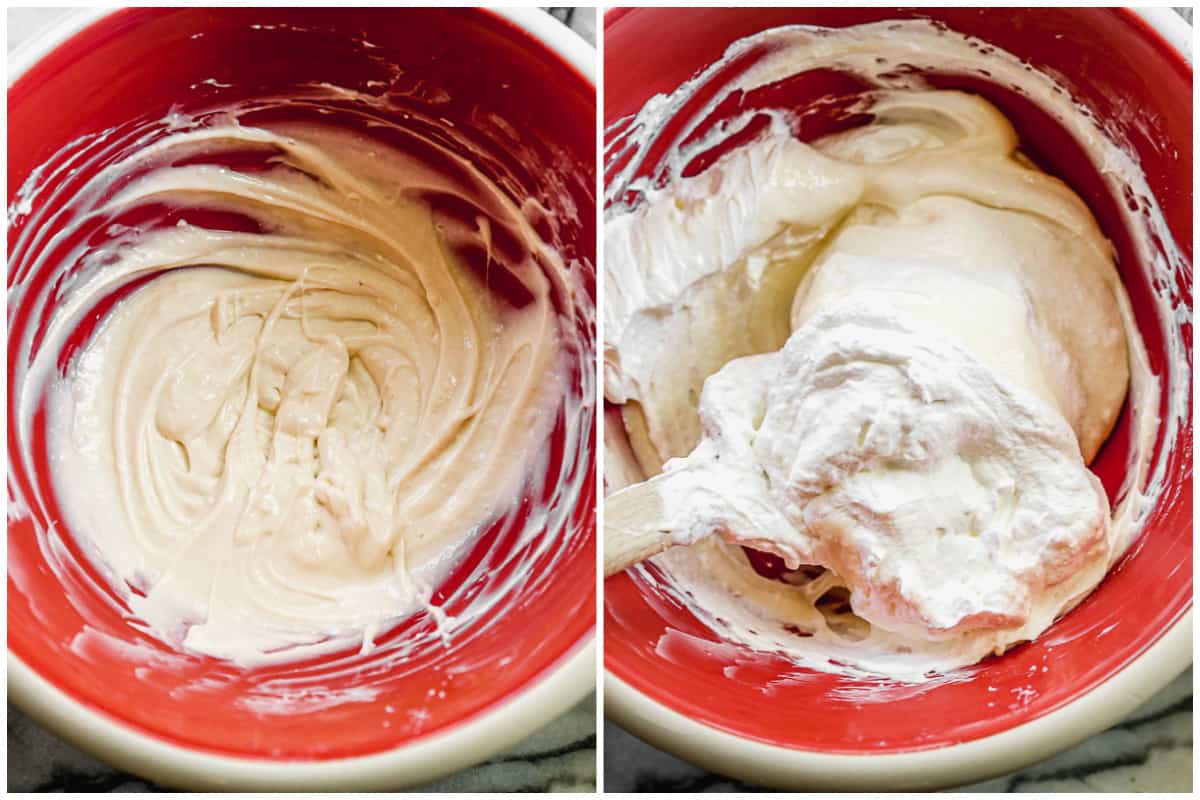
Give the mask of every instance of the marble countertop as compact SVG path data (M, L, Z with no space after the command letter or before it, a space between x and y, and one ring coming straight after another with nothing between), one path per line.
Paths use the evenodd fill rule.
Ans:
M509 751L482 764L423 787L418 790L462 792L536 792L555 791L592 792L596 784L596 699L594 693L566 714ZM7 789L14 792L144 792L164 789L106 765L57 738L10 704L7 719ZM8 52L28 38L55 23L72 9L36 8L8 8ZM555 8L547 10L594 45L596 21L595 9Z

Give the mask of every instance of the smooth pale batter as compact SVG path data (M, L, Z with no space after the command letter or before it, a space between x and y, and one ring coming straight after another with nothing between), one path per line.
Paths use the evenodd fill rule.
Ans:
M546 436L561 392L556 370L558 335L548 280L532 256L545 249L522 213L463 163L448 175L374 138L310 124L251 127L230 122L170 136L130 157L127 180L101 209L110 214L151 201L252 219L258 231L221 230L183 218L175 228L130 231L124 241L88 257L106 262L93 280L108 285L147 274L156 276L116 305L53 394L51 450L66 517L116 579L134 588L128 604L153 630L196 651L245 663L307 655L313 646L360 638L366 650L384 625L430 604L432 590L479 528L515 503L528 475L530 452ZM437 213L433 199L467 196L481 211L466 219ZM523 296L510 303L484 284L504 270ZM475 242L484 250L484 270L466 268L453 247ZM239 170L220 164L229 155L250 153L260 167ZM506 247L491 248L496 225L506 226Z
M642 466L658 486L666 525L681 545L653 559L693 611L721 634L763 650L795 653L809 666L859 669L906 678L962 666L1036 635L1095 586L1128 542L1129 530L1113 524L1104 488L1087 467L1117 420L1141 346L1108 243L1079 197L1019 154L1013 128L995 108L977 96L947 91L883 90L868 95L870 124L805 145L793 137L785 120L696 175L647 191L643 203L606 223L609 286L606 313L606 393L622 404L629 440ZM757 576L737 544L780 555L789 569L783 582Z

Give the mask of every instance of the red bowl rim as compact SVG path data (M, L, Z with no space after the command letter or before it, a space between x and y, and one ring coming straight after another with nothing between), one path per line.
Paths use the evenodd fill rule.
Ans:
M208 790L281 791L352 791L389 790L433 780L481 761L511 747L581 701L595 686L598 655L595 626L523 690L443 731L388 751L365 756L317 761L277 761L229 756L193 750L137 731L105 713L74 700L9 651L7 660L8 696L20 709L59 737L109 763L166 785ZM596 86L595 48L550 15L536 8L485 9L524 31L577 72L590 86ZM94 8L71 13L17 49L9 56L8 82L9 86L65 41L120 9Z
M1193 660L1192 610L1191 606L1150 646L1092 690L1047 714L987 737L929 750L893 753L837 754L797 750L747 739L683 715L643 693L606 668L604 679L605 714L614 722L654 746L705 768L759 785L806 791L917 791L964 785L1017 770L1067 749L1116 724L1186 670ZM1130 8L1190 66L1193 62L1190 25L1172 9ZM605 14L605 26L614 23L625 10L611 7Z
M1155 643L1096 688L1052 712L991 736L930 750L895 753L836 754L797 750L747 739L688 718L640 692L607 669L604 673L605 715L625 729L657 747L716 772L760 785L809 791L921 791L966 784L995 777L1046 759L1120 722L1185 670L1192 660L1192 611L1190 607Z

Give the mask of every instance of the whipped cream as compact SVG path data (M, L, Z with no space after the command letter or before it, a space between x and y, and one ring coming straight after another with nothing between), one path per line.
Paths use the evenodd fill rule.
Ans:
M633 181L636 158L610 188L610 200L634 188L636 202L615 207L606 223L605 390L621 409L633 455L646 475L658 473L665 518L682 545L653 559L658 575L639 569L636 579L675 598L722 635L761 650L788 653L806 666L913 678L966 665L1037 635L1094 587L1133 537L1154 433L1157 389L1107 242L1082 200L1019 153L1014 129L994 107L976 96L925 89L914 77L888 71L894 61L1011 69L1008 54L981 54L964 38L920 23L833 30L783 29L733 45L727 59L768 41L767 55L728 89L745 89L825 65L867 76L883 88L864 93L856 110L872 115L872 123L807 144L794 139L790 115L772 111L769 129L692 177L681 177L691 159L740 129L753 114L700 135L685 128L662 174ZM1098 479L1086 468L1118 418L1131 376L1136 454L1115 519ZM691 83L668 98L656 98L616 136L618 152L689 98ZM713 534L778 555L790 569L782 582L757 575L740 549ZM694 119L702 119L726 95L719 93Z

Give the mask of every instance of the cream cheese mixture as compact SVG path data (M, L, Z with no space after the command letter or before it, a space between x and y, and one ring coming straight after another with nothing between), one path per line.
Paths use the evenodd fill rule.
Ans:
M735 45L727 59L764 44L770 53L731 89L748 89L812 67L837 67L876 80L859 102L870 123L805 144L794 137L787 113L772 113L769 129L686 178L674 160L663 182L637 185L641 198L606 219L605 390L620 405L633 454L662 497L664 526L680 545L653 558L664 586L714 631L759 650L789 654L807 666L913 679L967 665L1037 635L1096 586L1133 537L1141 485L1113 512L1099 480L1087 467L1117 421L1133 378L1136 479L1144 478L1157 391L1108 242L1080 197L1020 154L1015 130L997 109L978 96L886 79L897 61L954 69L974 61L1003 76L1012 56L974 53L965 39L921 23L832 30L784 29ZM673 97L654 99L627 129L660 130L659 116L684 104L689 86ZM738 544L776 554L789 569L782 581L759 577ZM611 492L635 477L627 466L609 470ZM735 132L737 126L711 131L688 156Z
M155 276L120 300L51 390L49 449L66 520L119 586L127 586L130 609L158 634L193 651L250 664L359 639L365 651L385 625L423 608L440 615L430 596L481 527L515 504L531 471L531 451L547 436L563 392L557 364L560 346L550 282L534 258L553 259L522 211L467 166L429 168L419 158L365 135L309 123L245 126L233 119L166 136L110 169L117 189L100 201L99 213L111 216L148 202L242 216L260 230L219 229L183 218L173 227L130 231L87 257L94 268L58 315L64 321L122 281ZM481 210L467 221L440 214L434 198L467 197ZM478 275L456 255L455 247L478 240L486 249ZM509 301L484 284L504 270L524 295ZM224 167L220 159L250 153L261 168ZM491 249L493 225L504 225L504 246Z

